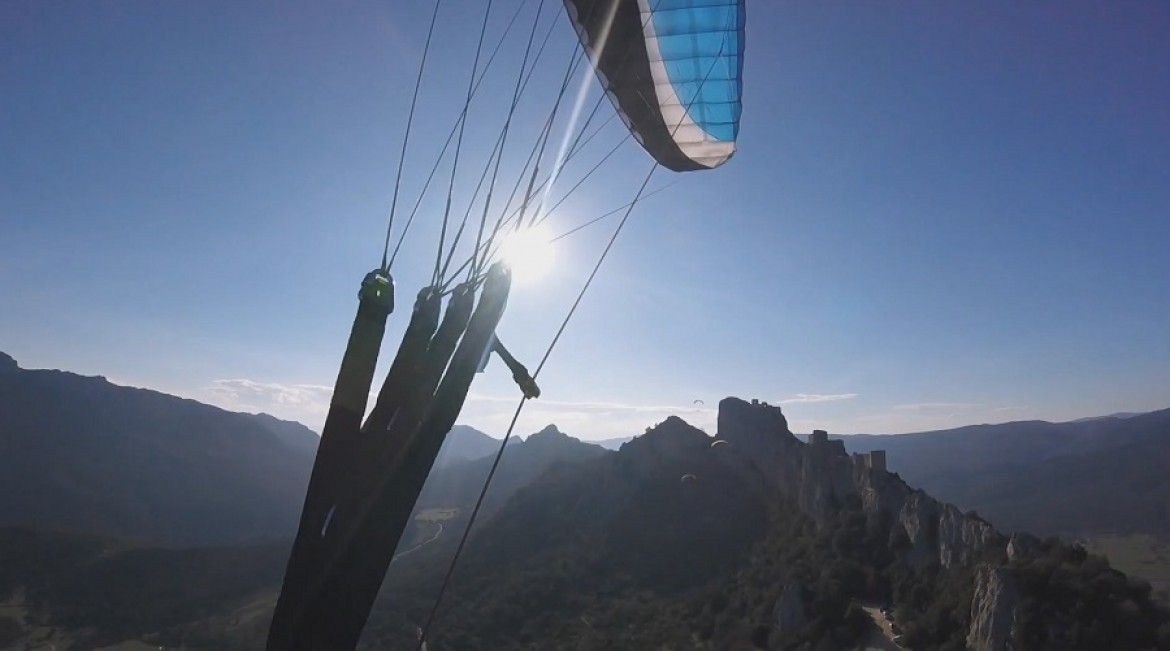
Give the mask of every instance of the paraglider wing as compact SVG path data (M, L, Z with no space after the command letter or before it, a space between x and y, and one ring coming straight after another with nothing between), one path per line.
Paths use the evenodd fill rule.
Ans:
M741 109L744 32L744 0L563 0L569 16L607 94L636 139L662 165L674 171L690 171L715 168L726 162L735 152Z

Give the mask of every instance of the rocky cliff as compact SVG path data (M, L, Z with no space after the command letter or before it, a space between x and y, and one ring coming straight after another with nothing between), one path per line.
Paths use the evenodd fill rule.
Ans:
M988 564L981 564L976 567L975 578L975 590L971 608L971 622L966 641L969 651L1008 651L1011 647L1012 635L1016 617L1016 609L1019 600L1014 578L1006 568L993 566Z
M895 522L890 544L900 549L911 566L951 568L966 566L986 557L1007 558L1028 554L1036 539L1015 537L1010 541L977 515L963 513L953 505L939 501L908 485L895 473L888 471L883 450L850 455L841 440L830 440L824 431L815 431L806 444L792 435L780 408L759 402L728 398L720 402L717 437L728 442L726 455L730 462L749 467L771 487L791 496L803 512L822 522L840 507L859 507L868 514L884 513ZM1014 581L1007 566L982 563L976 567L967 645L975 651L1003 651L1010 648L1019 600ZM777 616L782 609L783 597L777 601Z
M952 505L940 502L906 484L898 475L887 470L884 451L849 454L841 440L830 440L824 431L816 431L806 444L791 434L780 408L756 401L749 402L736 398L726 398L719 404L718 437L730 443L739 463L750 464L769 485L792 496L804 512L820 521L842 506L858 503L867 513L885 512L895 518L904 532L909 547L908 558L915 565L939 564L945 568L969 562L993 545L1002 547L1007 540L978 516L964 514Z

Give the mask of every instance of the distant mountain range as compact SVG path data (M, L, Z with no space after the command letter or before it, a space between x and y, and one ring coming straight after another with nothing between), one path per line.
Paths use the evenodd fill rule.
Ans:
M225 544L292 538L313 459L311 432L298 424L236 413L149 390L117 386L100 377L86 377L54 370L21 370L9 356L0 361L0 525L20 525L102 533L164 545Z
M551 425L526 439L510 444L501 460L485 499L485 515L497 509L518 490L529 484L558 464L571 464L599 457L609 452L603 448L571 437ZM495 460L499 445L499 440L489 439L495 443L490 455L433 471L420 496L417 509L474 506Z
M455 425L448 435L435 461L434 469L442 469L481 459L493 455L498 451L501 441L467 425ZM510 438L509 445L520 443L520 438Z
M718 435L713 438L674 416L612 450L574 439L551 426L508 448L441 615L435 648L686 648L709 649L847 648L872 625L852 603L859 599L892 603L912 648L1001 649L1011 639L1021 649L1161 649L1160 625L1170 646L1170 617L1150 603L1151 588L1066 545L999 533L991 525L1058 531L1161 530L1165 527L1169 411L1066 423L1025 422L910 435L798 441L779 409L727 398L720 405ZM90 648L124 639L201 649L258 649L299 511L316 445L312 431L265 415L237 414L175 397L62 372L22 370L7 356L0 358L0 496L0 545L0 601L24 599L21 622L0 611L0 641L39 639L58 648ZM393 565L363 647L394 648L413 639L459 538L436 527L435 541ZM453 535L461 531L500 443L471 428L457 428L416 509L443 508Z
M61 371L21 369L12 358L0 352L0 525L41 527L101 534L158 545L221 545L292 539L320 436L303 425L264 414L241 414L154 391L115 385L100 377L87 377ZM474 502L500 441L466 425L454 427L440 452L420 505L465 506ZM495 505L555 463L598 454L603 450L561 434L553 427L524 441L515 438L493 483L490 502Z
M318 434L300 423L282 420L265 413L259 413L249 415L266 429L276 435L281 442L297 451L315 455L320 438Z
M157 392L113 385L103 379L50 370L23 370L6 354L0 360L0 493L9 497L0 511L0 524L62 527L166 544L221 544L289 537L294 529L318 437L305 426L263 414L239 414ZM842 435L851 451L887 450L889 467L910 482L964 508L975 509L1003 529L1074 535L1114 532L1170 533L1170 429L1170 409L1142 414L1119 414L1064 423L1025 421L901 435ZM477 493L500 441L462 424L451 430L419 505L464 504ZM589 458L602 448L615 450L634 438L625 437L590 443L550 435L555 429L534 436L542 445L531 446L515 438L488 495L495 506L556 462Z
M630 441L635 437L631 436L624 437L621 437L605 439L591 442L608 450L618 450L625 443Z
M1005 531L1026 530L1044 534L1075 536L1108 532L1170 534L1170 409L1141 414L1124 414L1059 423L1027 421L963 427L951 430L886 436L846 435L839 437L851 451L887 450L887 465L908 481L966 509L974 509Z

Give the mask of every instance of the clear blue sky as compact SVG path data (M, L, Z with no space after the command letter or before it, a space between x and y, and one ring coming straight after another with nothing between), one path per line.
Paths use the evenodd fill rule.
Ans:
M679 181L641 205L542 376L546 396L532 405L521 433L552 421L583 439L633 434L674 412L710 429L716 400L730 394L782 403L796 431L895 432L1027 418L1059 419L1170 407L1170 7L1158 2L749 2L741 151L719 171L657 178L652 187ZM0 347L26 366L62 368L244 409L269 411L319 428L353 313L357 282L378 260L410 92L432 5L425 2L17 2L0 3ZM461 106L482 2L444 0L401 195L408 208ZM559 242L557 271L545 281L517 288L500 333L519 356L535 363L602 245L612 220ZM505 48L474 105L456 193L457 212L463 209L496 134L523 43L519 34ZM559 231L627 202L649 159L631 141L552 219ZM576 37L559 15L553 38L518 116L504 190L537 131ZM429 273L443 196L432 191L395 269L403 309L393 317L382 360L391 357L411 298ZM499 436L518 390L495 364L478 381L463 420ZM610 126L557 185L562 191L621 136ZM487 38L498 37L517 0L498 0Z

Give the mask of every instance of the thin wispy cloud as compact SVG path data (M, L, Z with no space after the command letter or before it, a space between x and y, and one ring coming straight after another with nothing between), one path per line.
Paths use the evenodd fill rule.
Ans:
M333 389L324 385L267 383L244 379L214 380L207 390L212 394L239 400L254 400L269 401L279 404L295 405L316 404L323 399L327 405Z
M810 394L800 393L793 397L781 400L778 404L804 404L830 402L849 400L858 397L858 393L832 394Z
M610 401L560 401L541 398L527 403L514 433L525 436L553 422L568 434L585 439L599 439L635 435L672 415L679 416L713 433L718 409L701 404L683 405L629 403ZM332 388L324 385L266 382L244 379L220 379L199 390L199 399L232 411L269 413L280 418L298 421L318 431L323 425L331 399ZM482 394L471 392L459 420L460 424L470 425L495 436L502 436L511 420L520 396ZM371 393L371 405L375 396Z
M613 411L656 412L667 410L679 413L714 413L718 410L714 407L708 407L704 404L700 405L650 405L631 403L596 401L563 401L547 400L539 399L540 405L572 408L594 411L600 410ZM519 396L498 396L479 394L472 392L468 394L468 401L499 402L516 404L519 400Z
M983 405L976 403L954 402L923 402L921 403L915 403L894 405L892 409L900 411L938 411L942 410L947 411L973 409L983 407Z
M261 382L246 379L223 379L214 381L201 391L201 398L212 404L234 411L268 413L281 418L298 421L314 429L319 429L323 424L331 400L332 388L324 385L308 384L292 384Z

